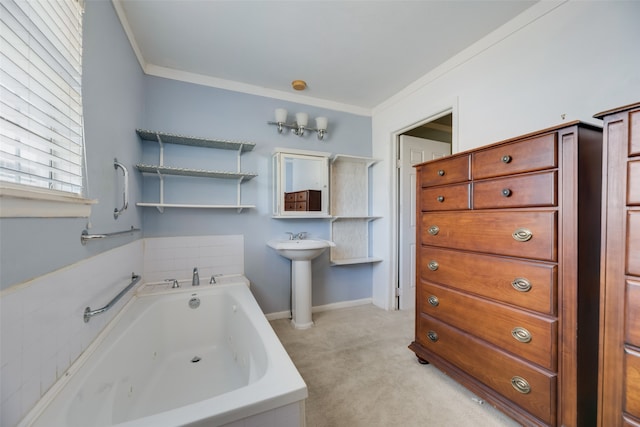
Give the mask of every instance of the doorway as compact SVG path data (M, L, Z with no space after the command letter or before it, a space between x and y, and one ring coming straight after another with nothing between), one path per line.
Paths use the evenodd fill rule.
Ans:
M415 308L416 268L415 262L417 209L416 202L416 172L413 166L422 162L452 154L453 126L453 113L449 111L439 116L399 134L397 144L397 180L398 184L396 206L398 222L397 238L398 260L397 273L398 271L395 308L401 310L411 310Z

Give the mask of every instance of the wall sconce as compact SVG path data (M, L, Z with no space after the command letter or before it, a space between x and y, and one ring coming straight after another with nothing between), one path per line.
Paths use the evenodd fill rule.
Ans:
M289 124L287 122L287 110L278 107L275 111L275 121L269 121L267 124L276 125L278 129L278 133L282 133L284 128L290 129L296 136L303 136L306 131L316 131L318 140L323 140L328 124L328 119L325 117L317 117L315 120L316 124L316 128L308 127L308 123L309 117L307 113L296 113L296 122Z

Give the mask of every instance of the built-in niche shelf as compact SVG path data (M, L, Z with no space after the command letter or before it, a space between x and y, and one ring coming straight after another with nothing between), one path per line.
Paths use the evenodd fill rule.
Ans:
M375 257L371 254L370 234L371 222L381 217L371 215L369 203L370 175L370 167L375 164L378 160L366 157L343 155L336 155L331 159L330 183L331 193L331 240L337 245L330 248L330 260L333 265L344 265L381 262L381 258Z
M255 205L241 204L241 185L258 175L254 173L241 172L241 155L254 149L255 143L243 141L236 141L202 138L138 129L135 131L143 141L157 142L160 148L158 165L139 164L135 166L140 172L157 176L160 181L159 202L139 202L136 206L147 207L156 207L161 213L166 208L230 209L236 209L239 213L244 209L255 208ZM167 175L235 180L237 185L236 194L237 198L235 204L201 204L179 203L165 203L165 179ZM222 171L164 166L164 144L175 144L216 149L233 150L237 152L236 171Z

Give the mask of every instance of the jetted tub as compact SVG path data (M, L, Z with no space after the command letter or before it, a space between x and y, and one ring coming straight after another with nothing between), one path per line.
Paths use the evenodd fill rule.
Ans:
M271 426L304 426L304 401L308 395L306 385L262 313L248 287L248 280L242 276L223 276L217 280L218 284L193 287L187 282L178 289L171 289L168 284L145 284L61 379L43 397L22 422L21 426L63 426L67 427L130 426L241 426L248 422L252 425Z

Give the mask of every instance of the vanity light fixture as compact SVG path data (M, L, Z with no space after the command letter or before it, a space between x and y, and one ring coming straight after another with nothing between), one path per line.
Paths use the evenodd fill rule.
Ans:
M278 133L282 133L284 128L290 129L296 136L303 136L306 131L316 131L318 140L322 140L327 132L328 120L326 117L317 117L315 120L316 124L316 128L308 127L309 117L307 113L300 112L296 114L296 121L290 124L286 123L287 119L287 110L282 108L277 108L275 111L275 121L269 121L267 124L276 125L278 129Z

